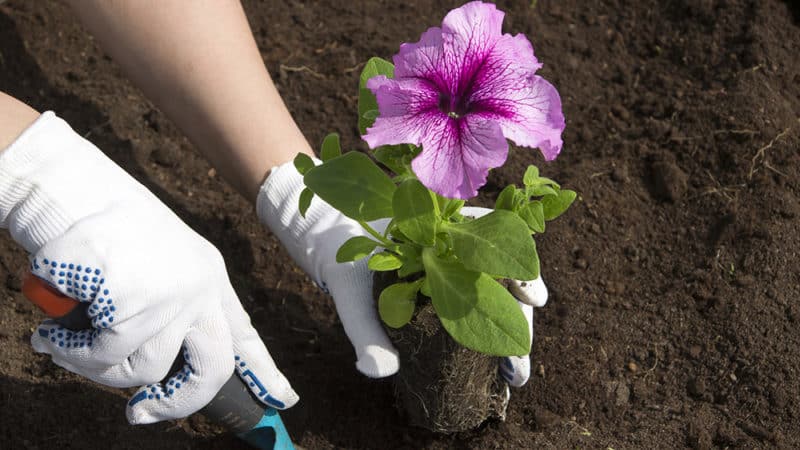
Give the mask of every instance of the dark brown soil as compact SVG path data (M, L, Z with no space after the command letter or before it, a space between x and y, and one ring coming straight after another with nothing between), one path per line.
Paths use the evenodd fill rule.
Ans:
M551 302L536 315L532 382L513 392L507 420L467 433L440 437L408 426L392 407L391 382L366 380L355 371L353 354L337 320L331 301L316 290L257 221L251 207L222 182L169 122L127 82L60 2L12 0L0 6L0 88L42 110L54 109L156 193L224 253L234 285L274 355L303 399L283 416L296 441L308 448L745 448L800 448L800 233L800 51L800 5L777 0L502 1L508 31L527 33L545 66L542 71L561 91L567 120L563 156L542 171L582 194L578 202L537 241ZM315 2L244 2L265 60L296 119L313 143L337 129L348 146L357 146L355 94L359 64L372 55L391 56L402 41L416 40L427 27L437 24L454 1L323 1ZM26 262L24 253L4 235L0 241L0 403L0 445L4 448L243 448L243 444L197 418L146 427L130 427L124 422L124 395L74 377L32 352L27 339L41 315L21 297L19 275ZM533 151L512 152L508 166L493 172L479 203L487 205L506 183L520 180L527 163L542 161Z

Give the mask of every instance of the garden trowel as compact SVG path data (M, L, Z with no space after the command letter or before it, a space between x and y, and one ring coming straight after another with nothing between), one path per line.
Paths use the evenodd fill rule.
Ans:
M234 372L214 398L201 412L210 419L222 425L255 448L271 450L295 450L290 437L277 411L261 403L239 377ZM28 274L23 283L23 294L46 314L64 327L71 330L91 329L91 322L86 312L90 303L82 303L64 295L42 279L32 274ZM183 356L179 354L172 368L183 367Z

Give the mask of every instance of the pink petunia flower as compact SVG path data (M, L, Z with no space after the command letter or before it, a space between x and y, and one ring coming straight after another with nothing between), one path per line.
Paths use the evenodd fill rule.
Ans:
M420 42L402 44L399 53L394 56L395 71L393 80L381 75L370 79L367 86L376 96L379 107L379 117L363 137L370 147L407 143L421 146L422 151L412 162L412 169L425 186L445 197L467 199L477 195L477 190L485 184L489 169L501 166L505 162L508 152L507 138L522 146L539 147L546 160L553 160L560 152L562 145L561 134L565 126L559 94L551 84L534 73L542 66L534 55L532 45L524 35L502 34L501 28L504 14L491 4L475 1L448 12L440 28L434 26L421 35Z

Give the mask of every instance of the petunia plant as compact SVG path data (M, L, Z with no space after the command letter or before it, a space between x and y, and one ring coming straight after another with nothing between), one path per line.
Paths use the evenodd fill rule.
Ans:
M490 4L473 1L448 13L441 26L426 30L419 42L402 44L392 63L378 58L369 59L361 75L358 100L359 130L382 168L363 152L341 152L338 134L330 134L322 144L320 165L302 153L294 161L307 186L300 198L301 213L307 209L315 194L361 225L367 233L344 242L336 256L338 263L367 258L371 271L395 271L397 280L383 290L378 299L378 313L388 326L398 328L411 321L418 303L429 298L445 329L461 346L498 356L524 355L530 352L530 338L526 319L514 298L501 283L501 279L534 280L540 275L534 235L545 231L545 223L563 213L577 196L573 191L562 189L555 181L541 176L535 166L527 167L521 188L511 184L499 194L493 211L478 218L461 214L466 199L472 198L486 182L488 171L505 163L509 151L508 139L521 146L539 147L546 161L554 159L561 151L564 122L560 99L555 87L534 73L541 67L526 36L502 34L503 13ZM381 233L372 222L381 219L387 224Z

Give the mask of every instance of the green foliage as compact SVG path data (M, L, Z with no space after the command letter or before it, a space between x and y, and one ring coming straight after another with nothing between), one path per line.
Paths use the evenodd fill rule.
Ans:
M389 271L399 269L402 265L402 261L399 256L390 252L386 251L373 255L368 262L368 269L375 271Z
M313 198L314 194L309 188L305 188L301 193L299 201L299 210L302 217L304 218Z
M413 242L423 246L433 246L437 225L440 219L436 212L434 201L430 191L415 179L405 181L398 186L393 198L393 207L395 223L399 230Z
M523 205L519 212L519 215L533 232L538 233L543 233L545 230L545 218L543 209L543 205L541 201L533 201Z
M380 243L377 242L369 238L361 236L357 236L347 240L338 250L336 256L336 261L339 263L349 262L361 259L371 254Z
M456 261L439 258L432 249L425 249L423 253L423 262L430 287L431 301L444 327L457 342L466 347L489 355L504 356L525 355L530 352L530 337L526 319L513 296L501 285L487 274L468 270Z
M349 152L337 157L333 158L320 165L307 170L304 177L305 185L322 199L347 216L358 221L369 221L392 216L392 200L396 187L390 178L367 156L358 152Z
M509 185L501 191L496 201L495 208L497 210L514 210L514 196L518 189L513 185Z
M358 126L359 130L362 135L366 133L366 129L370 127L378 115L378 106L377 101L374 95L366 86L368 80L379 75L384 75L391 79L394 74L394 65L387 61L373 56L366 64L360 76L358 103Z
M422 248L419 246L411 244L401 244L399 247L399 258L401 259L402 265L398 270L398 277L402 279L424 270L422 263L421 256Z
M401 282L389 286L382 291L378 300L378 311L381 318L388 326L395 328L400 328L409 322L413 315L416 304L416 298L423 280L419 280L408 283Z
M574 191L568 190L560 190L554 195L545 196L542 200L544 217L547 220L553 220L565 212L573 202L577 195Z
M492 275L498 277L525 280L530 280L538 277L538 267L531 255L535 253L535 246L527 225L518 215L508 211L498 210L480 218L458 224L447 224L445 229L453 239L453 252L467 269Z
M497 199L494 209L512 211L518 214L525 222L532 233L543 233L545 229L545 222L555 219L566 211L578 195L573 191L561 188L559 184L548 178L540 176L538 168L532 165L527 168L523 178L524 188L518 188L512 184L502 190Z
M315 167L315 165L311 157L306 154L302 153L298 153L294 159L293 163L295 167L301 175L306 175L307 171Z
M323 141L321 148L320 156L323 162L327 161L341 155L342 153L341 151L339 135L335 133L332 133L327 135Z
M413 145L405 145L382 146L374 150L373 155L375 159L396 174L401 177L413 176L411 169L411 162L419 153L421 150Z

